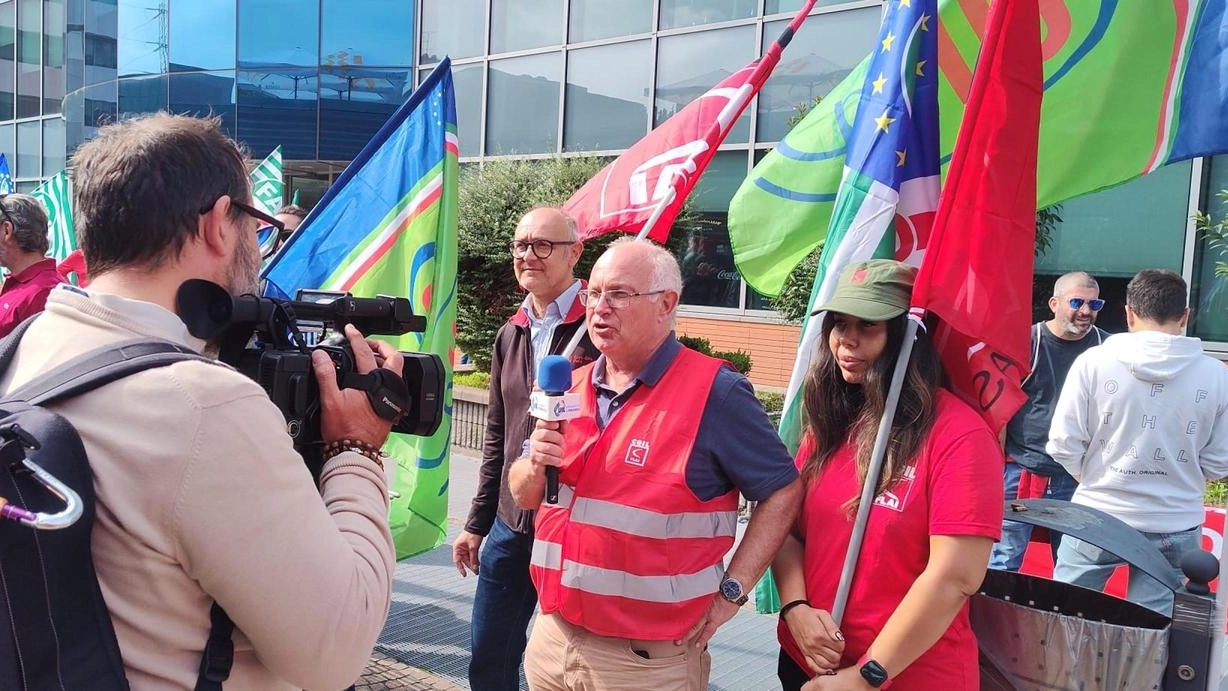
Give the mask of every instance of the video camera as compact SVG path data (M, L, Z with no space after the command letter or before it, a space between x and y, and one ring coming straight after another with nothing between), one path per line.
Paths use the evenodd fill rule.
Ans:
M443 418L445 371L441 358L433 354L402 352L404 364L400 379L379 369L367 376L356 373L354 354L342 331L345 324L352 324L364 335L398 335L426 330L426 318L414 315L409 300L398 297L357 298L345 293L300 291L295 301L245 295L234 297L218 284L194 278L182 284L177 294L178 312L192 335L220 346L219 358L259 384L282 412L295 447L317 480L322 466L319 389L312 369L311 354L316 348L327 353L335 365L339 387L363 390L377 413L394 423L393 432L426 437L436 432Z

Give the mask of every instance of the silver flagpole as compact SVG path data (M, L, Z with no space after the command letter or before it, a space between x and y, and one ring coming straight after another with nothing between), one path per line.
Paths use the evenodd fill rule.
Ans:
M882 470L892 422L896 411L907 367L913 347L919 323L910 316L907 321L906 328L893 373L883 416L880 422L864 484L862 488L861 497L831 614L838 627L845 612L866 528Z

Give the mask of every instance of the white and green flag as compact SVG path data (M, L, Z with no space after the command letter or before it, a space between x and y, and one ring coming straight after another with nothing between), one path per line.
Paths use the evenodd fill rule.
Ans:
M46 210L49 222L48 231L50 243L48 256L61 263L77 246L73 224L71 197L71 183L67 171L61 171L32 192L31 195L40 201Z
M281 150L279 145L257 166L253 170L250 175L253 199L256 206L271 215L275 213L283 204L284 183L283 179Z

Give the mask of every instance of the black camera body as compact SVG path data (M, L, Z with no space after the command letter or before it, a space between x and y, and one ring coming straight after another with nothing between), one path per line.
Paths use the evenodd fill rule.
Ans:
M354 354L341 329L351 323L364 335L398 335L426 330L425 318L414 315L408 299L396 297L357 298L343 293L299 293L300 300L291 301L248 295L233 297L222 286L195 278L184 283L177 293L178 310L190 333L219 347L219 358L259 384L283 414L287 430L317 480L323 462L320 429L320 395L311 360L313 350L322 350L333 360L339 388L359 388ZM444 406L445 369L441 359L435 354L401 352L405 362L400 376L408 392L408 402L377 396L387 411L398 413L393 432L421 436L433 435L441 425ZM319 337L331 332L335 334L320 341ZM377 397L369 393L374 407Z

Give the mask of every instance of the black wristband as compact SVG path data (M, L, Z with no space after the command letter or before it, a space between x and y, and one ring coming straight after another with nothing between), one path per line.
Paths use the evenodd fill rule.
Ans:
M781 607L778 617L782 620L784 620L786 613L797 606L802 605L811 606L807 599L798 599L790 602Z

